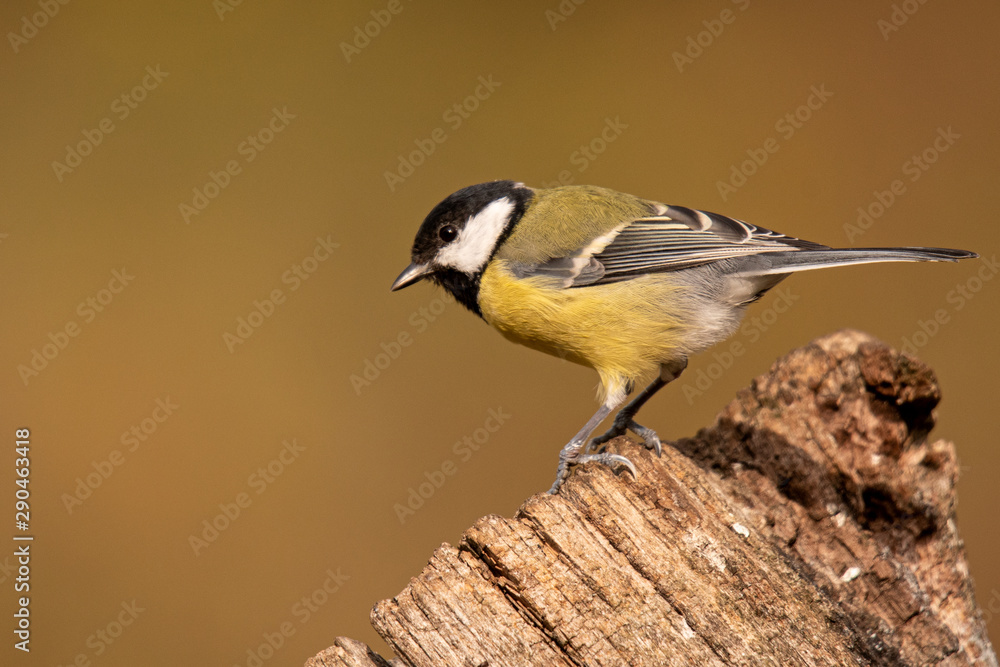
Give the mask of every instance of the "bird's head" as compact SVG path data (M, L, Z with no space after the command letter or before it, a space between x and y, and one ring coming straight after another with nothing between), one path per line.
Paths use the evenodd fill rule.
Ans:
M390 289L394 292L427 277L451 292L463 305L481 316L477 301L479 279L493 255L510 233L516 223L524 214L533 196L533 191L521 183L507 180L501 180L469 186L452 194L434 207L421 224L413 244L410 264L397 278Z

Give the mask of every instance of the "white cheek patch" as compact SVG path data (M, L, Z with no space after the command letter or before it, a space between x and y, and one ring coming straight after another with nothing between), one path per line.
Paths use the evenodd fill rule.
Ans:
M471 275L482 269L491 255L500 236L504 232L514 208L514 203L506 196L491 203L470 219L454 241L439 252L436 258L436 263L447 266Z

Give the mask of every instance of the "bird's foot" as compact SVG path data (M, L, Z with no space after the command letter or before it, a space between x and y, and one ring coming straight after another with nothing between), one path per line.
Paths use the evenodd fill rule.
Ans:
M652 429L641 425L632 420L628 428L642 438L645 447L656 452L658 458L662 453L662 445L657 433Z
M604 444L614 438L624 434L626 430L630 430L641 438L646 448L655 451L658 457L662 452L662 445L657 433L652 429L644 426L633 420L630 416L619 413L612 426L603 434L592 439L588 444L585 450L585 456L592 452L602 452Z
M623 467L629 470L634 478L637 478L637 472L633 463L624 456L605 452L595 453L580 453L581 448L577 446L575 450L567 451L573 443L569 444L560 454L560 462L558 467L556 479L548 494L556 494L568 476L572 467L590 462L600 463L609 466L614 470L618 467Z

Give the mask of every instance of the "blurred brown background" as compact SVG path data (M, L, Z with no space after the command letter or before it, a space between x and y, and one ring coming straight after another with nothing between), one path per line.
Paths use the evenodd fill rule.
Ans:
M776 357L838 327L860 327L899 347L908 344L937 371L944 395L934 436L955 440L963 464L959 516L980 601L1000 638L999 450L991 425L997 409L997 212L1000 5L980 2L746 2L588 3L265 2L99 3L17 0L0 8L2 116L0 276L4 325L0 486L8 546L0 550L0 662L6 664L187 665L297 665L344 634L385 649L366 620L373 602L397 593L437 547L489 512L510 516L527 496L549 488L560 448L595 409L593 372L510 344L427 284L389 294L419 223L434 204L459 187L494 178L599 184L661 201L713 210L829 245L928 245L974 249L989 262L858 267L799 275L785 282L793 305L779 313L775 294L754 306L739 337L749 351L724 368L708 351L645 410L645 420L667 439L691 434ZM31 655L13 650L14 431L31 430ZM413 513L397 513L428 479L440 483ZM873 215L859 227L859 206Z

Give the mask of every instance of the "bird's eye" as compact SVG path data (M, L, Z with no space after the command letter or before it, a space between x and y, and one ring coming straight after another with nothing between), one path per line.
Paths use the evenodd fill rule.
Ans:
M438 234L442 241L449 243L455 240L458 235L458 231L456 227L449 224L450 225L445 225L440 228Z

